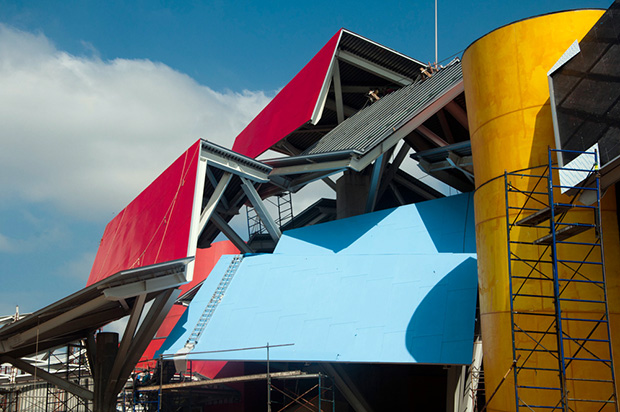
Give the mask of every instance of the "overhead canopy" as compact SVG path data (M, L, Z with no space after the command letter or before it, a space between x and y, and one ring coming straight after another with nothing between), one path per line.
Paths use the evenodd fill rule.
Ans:
M180 260L124 271L112 275L13 323L0 328L0 356L8 356L17 358L26 356L84 338L90 333L107 324L130 314L137 296L144 295L145 302L153 299L164 291L175 288L185 282L186 268L192 258L186 258ZM152 338L151 334L146 343Z
M462 195L358 216L286 232L272 255L245 256L235 271L232 257L222 257L191 303L185 323L180 322L164 345L165 353L187 352L186 343L198 336L197 341L187 358L217 360L265 360L265 350L209 353L203 352L291 343L295 345L271 349L270 359L281 361L317 361L467 364L471 362L477 285L473 216L467 205L472 196ZM232 273L232 278L202 331L199 322L207 306L212 307L222 281Z

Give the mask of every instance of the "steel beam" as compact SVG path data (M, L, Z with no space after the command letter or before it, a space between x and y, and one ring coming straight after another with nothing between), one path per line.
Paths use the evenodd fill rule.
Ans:
M139 328L133 339L125 357L122 367L118 375L116 382L110 381L108 388L106 392L109 396L110 402L116 402L116 396L122 389L131 372L142 355L174 303L180 293L180 289L170 289L160 293L154 301Z
M403 141L403 143L399 151L394 159L385 172L382 180L381 185L377 198L380 199L383 195L388 187L391 183L394 176L395 176L399 169L406 156L411 149L407 142Z
M335 191L337 190L337 186L335 182L328 177L325 177L321 179L325 184L333 190Z
M342 107L343 112L344 116L350 117L351 116L360 111L350 106L343 104ZM331 110L336 111L337 111L337 103L335 100L327 99L325 103L325 107Z
M111 381L117 381L124 361L126 359L129 348L134 337L135 332L143 310L146 298L146 293L142 293L136 297L130 316L124 331L123 335L113 367L111 368L110 377Z
M430 174L436 173L436 172L454 169L458 170L463 173L470 182L474 183L474 174L467 169L467 167L471 167L473 164L472 156L459 157L455 152L448 152L448 156L445 160L431 163L423 159L419 159L419 166L425 173Z
M383 160L386 154L381 154L375 161L372 170L370 181L370 185L366 204L365 211L367 214L373 211L376 203L378 192L379 186L379 182L382 174L383 166Z
M465 129L469 131L469 128L467 114L464 109L459 106L453 99L444 107Z
M343 368L338 365L330 363L325 363L323 366L328 374L332 377L339 391L345 398L351 407L357 412L373 412L373 410L369 404L364 398L362 393L352 381Z
M359 94L368 94L369 91L374 90L385 88L385 85L367 85L363 86L349 85L343 85L342 88L342 92L344 93Z
M454 139L450 126L448 122L445 114L444 109L437 111L437 116L439 120L443 133L449 143L452 144L454 143Z
M404 205L405 205L405 201L402 195L398 189L393 182L390 182L388 185L394 195L401 206Z
M404 86L411 84L413 80L403 75L388 69L382 66L351 53L340 49L337 54L338 59L366 71L399 85Z
M206 176L213 187L213 188L217 188L218 182L210 168L207 165L206 172ZM220 200L220 201L224 207L228 209L229 208L227 199L223 195Z
M448 145L448 142L441 137L425 126L424 125L420 125L417 129L419 133L420 133L429 140L434 143L439 147L443 147Z
M87 334L87 336L85 340L86 352L87 357L91 372L95 367L95 360L97 356L96 343L94 333L94 331L92 331Z
M118 300L136 296L145 293L155 292L176 287L187 282L185 272L181 273L177 273L127 284L108 288L103 291L105 297L110 300Z
M268 172L264 172L257 169L235 161L235 160L225 157L206 149L202 146L201 151L201 156L207 159L208 163L213 165L219 169L224 170L224 171L249 178L255 181L259 181L264 183L268 182ZM270 166L263 165L267 168Z
M243 253L255 253L246 243L218 213L214 212L211 216L211 221L217 229L221 231L234 245L238 249Z
M252 204L268 232L274 241L277 243L282 235L278 226L268 212L260 196L254 187L253 183L242 177L241 176L242 185L242 189Z
M16 368L32 375L32 376L36 376L52 384L77 396L83 399L90 400L94 400L94 393L87 389L61 378L53 374L47 372L40 368L34 366L20 359L13 358L9 356L4 355L0 357L0 363L9 363Z
M201 214L199 224L198 235L198 239L205 229L211 215L215 210L227 187L232 178L232 173L225 172L218 183L213 192Z
M332 171L337 172L350 166L351 160L349 157L344 159L332 161L315 163L306 163L290 166L285 166L273 169L272 175L289 175L323 171Z
M5 352L25 344L32 340L36 339L38 335L45 333L67 322L85 314L108 302L105 296L100 296L92 300L59 315L39 325L10 338L0 341L0 349Z
M334 90L336 106L337 119L338 125L344 121L344 116L343 101L341 81L339 67L339 63L337 59L334 62L333 74L333 78Z
M431 200L436 198L434 195L426 191L399 175L395 175L393 181L403 186L426 199Z
M334 185L330 186L335 192L336 186L334 182L329 179L329 176L344 170L346 169L339 169L335 170L311 173L307 174L295 179L290 182L289 190L292 192L295 192L304 186L315 181L320 180L326 181L329 186L326 179Z

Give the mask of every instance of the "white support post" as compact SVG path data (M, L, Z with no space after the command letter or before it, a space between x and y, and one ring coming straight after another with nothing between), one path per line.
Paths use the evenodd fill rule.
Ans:
M379 183L383 168L383 160L385 156L385 153L379 156L375 161L372 171L369 190L365 212L369 213L373 211L377 200L377 196L379 187Z
M404 86L412 83L412 79L409 78L375 63L365 59L352 53L341 50L339 50L337 55L340 60L362 69L394 83Z
M241 176L242 188L244 192L257 212L261 220L265 226L268 232L275 242L278 242L281 236L281 232L275 222L266 209L264 204L258 193L251 182Z
M198 236L199 238L206 227L211 215L214 211L223 195L225 190L229 183L232 178L232 173L228 172L224 172L214 191L207 204L203 211L202 211L199 224Z

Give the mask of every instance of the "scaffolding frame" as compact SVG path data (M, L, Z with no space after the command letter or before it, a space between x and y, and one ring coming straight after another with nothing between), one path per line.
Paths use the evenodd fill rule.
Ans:
M601 200L597 153L548 149L548 165L511 172L504 172L509 285L513 358L517 366L513 369L516 410L541 411L555 410L568 411L589 410L618 411L607 299L600 205ZM593 157L593 166L590 170L560 167L552 161L553 155L564 152ZM578 186L572 187L564 186L557 180L560 173L586 173L594 177L595 187ZM578 202L581 196L588 192L595 195L595 202L589 205ZM593 232L594 240L579 235L584 232ZM540 402L542 392L546 403Z
M222 378L184 381L172 383L162 383L145 387L135 387L131 390L125 388L118 400L120 409L124 411L146 411L159 412L167 409L168 403L174 400L165 394L174 395L187 394L182 396L191 403L192 398L196 398L197 404L200 405L200 396L192 397L192 390L198 390L210 387L220 390L226 390L228 384L262 381L266 382L269 394L273 392L278 395L272 397L268 395L268 410L275 412L283 412L292 407L296 406L305 410L323 412L335 412L336 399L334 382L328 375L321 373L309 373L298 371L271 372L253 375L246 375ZM297 382L316 379L316 384L309 385L300 391ZM292 389L288 382L295 382Z
M92 401L88 401L43 380L31 374L27 381L21 382L16 382L0 386L0 410L10 412L88 412L92 410ZM49 351L42 360L36 358L31 361L39 367L46 365L41 368L46 372L61 376L68 381L75 382L83 387L92 388L93 384L92 377L88 364L85 347L82 342L74 342L58 349ZM18 368L11 367L15 372Z

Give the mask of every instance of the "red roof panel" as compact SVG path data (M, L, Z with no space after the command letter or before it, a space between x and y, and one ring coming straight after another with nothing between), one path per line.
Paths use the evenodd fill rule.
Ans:
M342 30L340 30L329 41L306 65L274 98L244 130L237 136L232 150L238 153L255 158L266 151L275 144L311 120L321 92L326 81Z
M87 284L90 285L120 271L143 266L184 258L188 256L189 239L200 145L199 140L184 153L109 223L104 232Z

